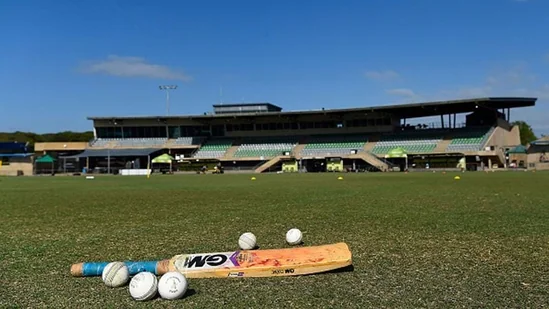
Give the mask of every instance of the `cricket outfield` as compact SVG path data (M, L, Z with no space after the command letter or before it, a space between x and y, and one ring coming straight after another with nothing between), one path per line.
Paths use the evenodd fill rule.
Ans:
M546 305L549 298L549 173L512 172L482 173L460 173L461 181L454 180L455 173L288 174L256 175L257 181L250 181L250 175L154 175L149 179L139 176L109 176L87 180L83 177L26 177L0 178L1 241L0 246L1 288L0 307L97 308L161 307L180 306L191 308L316 308L519 307L539 308ZM129 295L127 287L112 289L105 286L99 277L73 278L69 271L71 264L85 261L158 260L185 253L236 251L239 234L248 231L253 232L261 249L286 248L285 232L294 226L304 231L304 245L317 245L346 242L353 254L354 271L307 276L263 278L189 279L189 290L184 299L170 302L158 298L146 303L135 302Z

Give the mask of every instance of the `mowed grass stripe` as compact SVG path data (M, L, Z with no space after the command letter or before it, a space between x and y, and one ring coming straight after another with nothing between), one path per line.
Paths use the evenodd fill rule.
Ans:
M176 304L197 308L228 307L280 308L329 307L363 308L458 307L542 307L549 298L549 249L549 198L545 187L549 179L548 173L464 173L460 181L455 181L452 173L394 173L388 174L343 174L344 180L337 181L338 174L258 175L256 181L250 181L250 175L203 175L132 177L110 176L87 180L81 177L0 178L1 235L4 241L0 243L3 295L0 306L15 305L23 307L104 307L164 307L168 304L160 299L143 304L132 301L127 288L109 289L98 278L71 278L68 270L72 263L85 261L139 259L160 259L183 253L214 252L236 250L240 233L250 231L257 235L260 248L288 247L283 236L289 228L298 227L303 231L306 246L344 241L350 245L354 259L354 272L287 278L233 279L195 279L188 281L194 294Z

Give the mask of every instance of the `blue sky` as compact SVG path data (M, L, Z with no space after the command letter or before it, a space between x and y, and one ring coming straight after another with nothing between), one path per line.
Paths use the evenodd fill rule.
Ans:
M51 132L65 130L90 130L92 125L86 116L135 115L162 115L166 113L165 94L157 88L162 84L178 84L178 89L171 94L171 114L201 114L212 110L211 105L220 102L271 102L289 110L354 107L484 96L524 96L540 98L536 107L514 111L511 116L529 121L538 134L549 133L549 77L549 17L549 0L451 0L275 1L212 1L20 0L0 1L0 131Z

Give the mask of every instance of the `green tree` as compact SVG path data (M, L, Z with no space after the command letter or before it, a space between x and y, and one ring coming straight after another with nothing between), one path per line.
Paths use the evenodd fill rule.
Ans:
M519 127L521 143L522 145L526 145L529 143L538 139L533 131L532 127L527 123L524 121L514 121L512 124L514 127L515 125Z
M15 132L0 132L0 142L23 142L29 143L31 149L33 149L35 143L44 142L85 142L90 141L93 137L93 131L80 132L64 131L65 132L52 133L38 134L30 132L25 132L17 131Z

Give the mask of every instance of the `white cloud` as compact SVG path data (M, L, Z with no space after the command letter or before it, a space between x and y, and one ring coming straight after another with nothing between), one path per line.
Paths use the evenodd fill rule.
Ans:
M408 87L397 88L385 90L385 93L392 96L400 97L402 100L392 103L423 102L488 97L533 97L538 99L535 107L514 109L511 113L511 120L523 120L528 122L533 128L538 135L544 133L549 134L549 125L546 120L549 111L547 103L549 102L549 82L542 77L532 73L528 68L527 64L523 62L519 62L489 72L484 80L477 84L456 86L440 90L432 89L432 91L424 90L420 92Z
M546 84L542 86L534 89L522 88L518 88L513 90L513 93L518 96L535 97L539 99L540 100L549 100L549 84Z
M547 123L546 116L549 112L544 103L549 100L549 84L536 87L529 85L525 87L511 88L483 86L477 87L468 87L446 92L442 99L440 96L433 100L442 100L461 99L481 97L499 97L503 96L520 97L531 97L538 98L535 107L523 108L514 109L511 113L511 121L518 120L523 120L528 122L532 127L537 135L544 133L548 133L549 127Z
M491 86L501 86L506 87L512 86L521 85L525 83L532 83L537 80L537 76L534 74L529 72L526 64L522 63L503 70L497 70L491 73L486 79L486 83Z
M412 89L408 88L394 88L392 89L388 89L384 92L394 97L398 97L400 99L395 100L388 104L400 104L415 103L427 100L422 96Z
M383 81L392 80L396 79L400 77L400 74L392 70L386 70L384 71L366 71L365 76L369 79L379 81Z
M505 96L516 96L537 97L541 99L547 98L548 91L546 87L540 86L536 75L529 72L526 65L522 63L505 69L496 70L487 75L482 83L475 85L465 85L436 91L425 95L425 99L430 101L463 99L496 96L500 97Z
M406 88L397 88L393 89L385 90L387 91L385 92L391 95L409 98L415 98L419 97L412 89Z
M489 85L494 85L498 83L498 79L497 78L493 76L489 76L488 78L487 76L486 83Z
M478 87L465 87L457 90L457 96L460 98L471 98L486 97L490 96L493 90L491 86L482 86Z
M192 80L192 77L184 73L176 71L165 65L147 63L144 58L138 57L125 57L114 55L109 55L106 60L94 61L87 61L82 67L82 72L93 74L104 74L122 77L142 77L159 79L174 80L188 81Z

